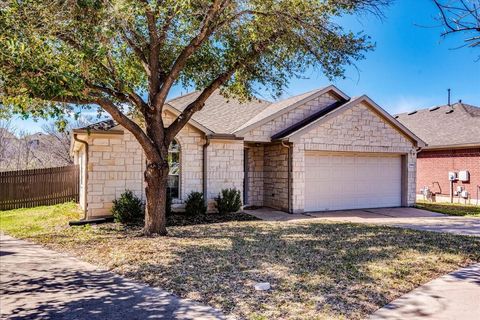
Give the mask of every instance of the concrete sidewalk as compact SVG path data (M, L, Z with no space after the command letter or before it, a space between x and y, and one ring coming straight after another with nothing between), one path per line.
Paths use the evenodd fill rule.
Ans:
M393 320L413 319L450 320L476 320L480 319L480 264L476 264L469 267L461 269L449 274L436 279L418 288L403 296L375 312L370 318L372 320L382 320L386 319Z
M154 288L124 278L107 271L103 271L92 265L28 242L19 240L0 234L0 319L74 319L78 320L113 319L226 319L219 311L192 301L179 298L159 289Z

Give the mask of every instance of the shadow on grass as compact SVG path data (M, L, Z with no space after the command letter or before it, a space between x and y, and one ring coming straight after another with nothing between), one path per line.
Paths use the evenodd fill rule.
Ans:
M285 318L322 318L343 317L349 319L363 318L396 297L441 274L455 270L458 266L467 262L480 260L480 239L443 234L427 233L395 228L344 223L310 222L293 223L235 222L191 226L169 227L169 237L146 238L138 236L140 230L133 228L119 229L109 226L87 229L70 230L61 237L51 236L48 241L36 239L44 243L61 243L64 249L73 253L88 252L90 261L110 266L120 273L171 291L181 296L198 300L244 318L272 319ZM102 294L88 295L57 306L58 300L41 302L38 311L30 309L37 317L58 318L85 313L94 320L97 314L103 315L125 309L126 318L134 318L139 309L146 308L145 318L161 311L172 302L160 299L157 304L139 299L136 294L104 276L89 278L72 270L58 270L53 275L61 284L53 290L61 291L70 287L90 288L86 279L100 285ZM267 292L254 291L254 283L265 281L272 283L272 290ZM38 292L35 284L25 283L21 285L10 283L6 287L34 286L32 293ZM37 279L36 283L48 290L48 281Z
M418 232L393 228L343 224L308 223L304 224L249 224L206 226L202 228L178 228L171 230L170 235L179 240L176 246L170 247L169 251L175 258L173 262L167 263L154 253L148 258L149 262L139 264L126 274L155 285L165 287L183 296L192 297L243 317L248 317L257 314L277 318L298 316L307 318L319 312L349 318L362 318L384 305L399 294L409 290L445 271L451 271L467 259L480 260L480 239ZM270 292L256 292L253 288L253 283L269 281L274 289ZM187 239L187 244L181 241Z

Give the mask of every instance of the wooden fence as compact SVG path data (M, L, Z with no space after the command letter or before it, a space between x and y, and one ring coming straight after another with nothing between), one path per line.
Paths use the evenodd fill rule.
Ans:
M51 205L70 201L74 201L78 202L79 194L79 168L76 164L70 166L16 171L0 172L0 210L5 210L28 207L33 207L43 205Z

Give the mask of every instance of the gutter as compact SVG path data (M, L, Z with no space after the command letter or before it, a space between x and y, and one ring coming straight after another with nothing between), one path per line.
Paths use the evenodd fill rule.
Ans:
M244 140L244 138L242 137L237 137L236 135L232 134L209 134L211 135L207 135L207 139L214 140L212 139L223 140Z
M203 146L203 154L202 175L202 190L204 197L204 202L206 206L208 206L207 191L207 173L208 161L207 152L208 147L210 144L210 140L209 136L206 136L206 141L204 145Z
M84 140L82 140L77 137L77 133L74 133L73 136L74 141L78 142L84 145L85 147L85 173L83 178L84 184L84 192L85 200L87 197L87 193L88 187L87 189L88 169L87 171L89 156L89 148L88 143ZM84 211L84 216L82 220L87 220L87 214L88 202L87 202L85 207L83 211ZM82 172L79 173L82 174ZM81 167L80 170L81 172Z

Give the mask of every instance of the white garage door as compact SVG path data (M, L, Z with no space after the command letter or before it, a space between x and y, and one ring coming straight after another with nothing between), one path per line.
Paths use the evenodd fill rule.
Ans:
M392 156L343 153L329 153L307 152L305 162L305 211L316 211L384 207L401 206L401 157L397 155Z

